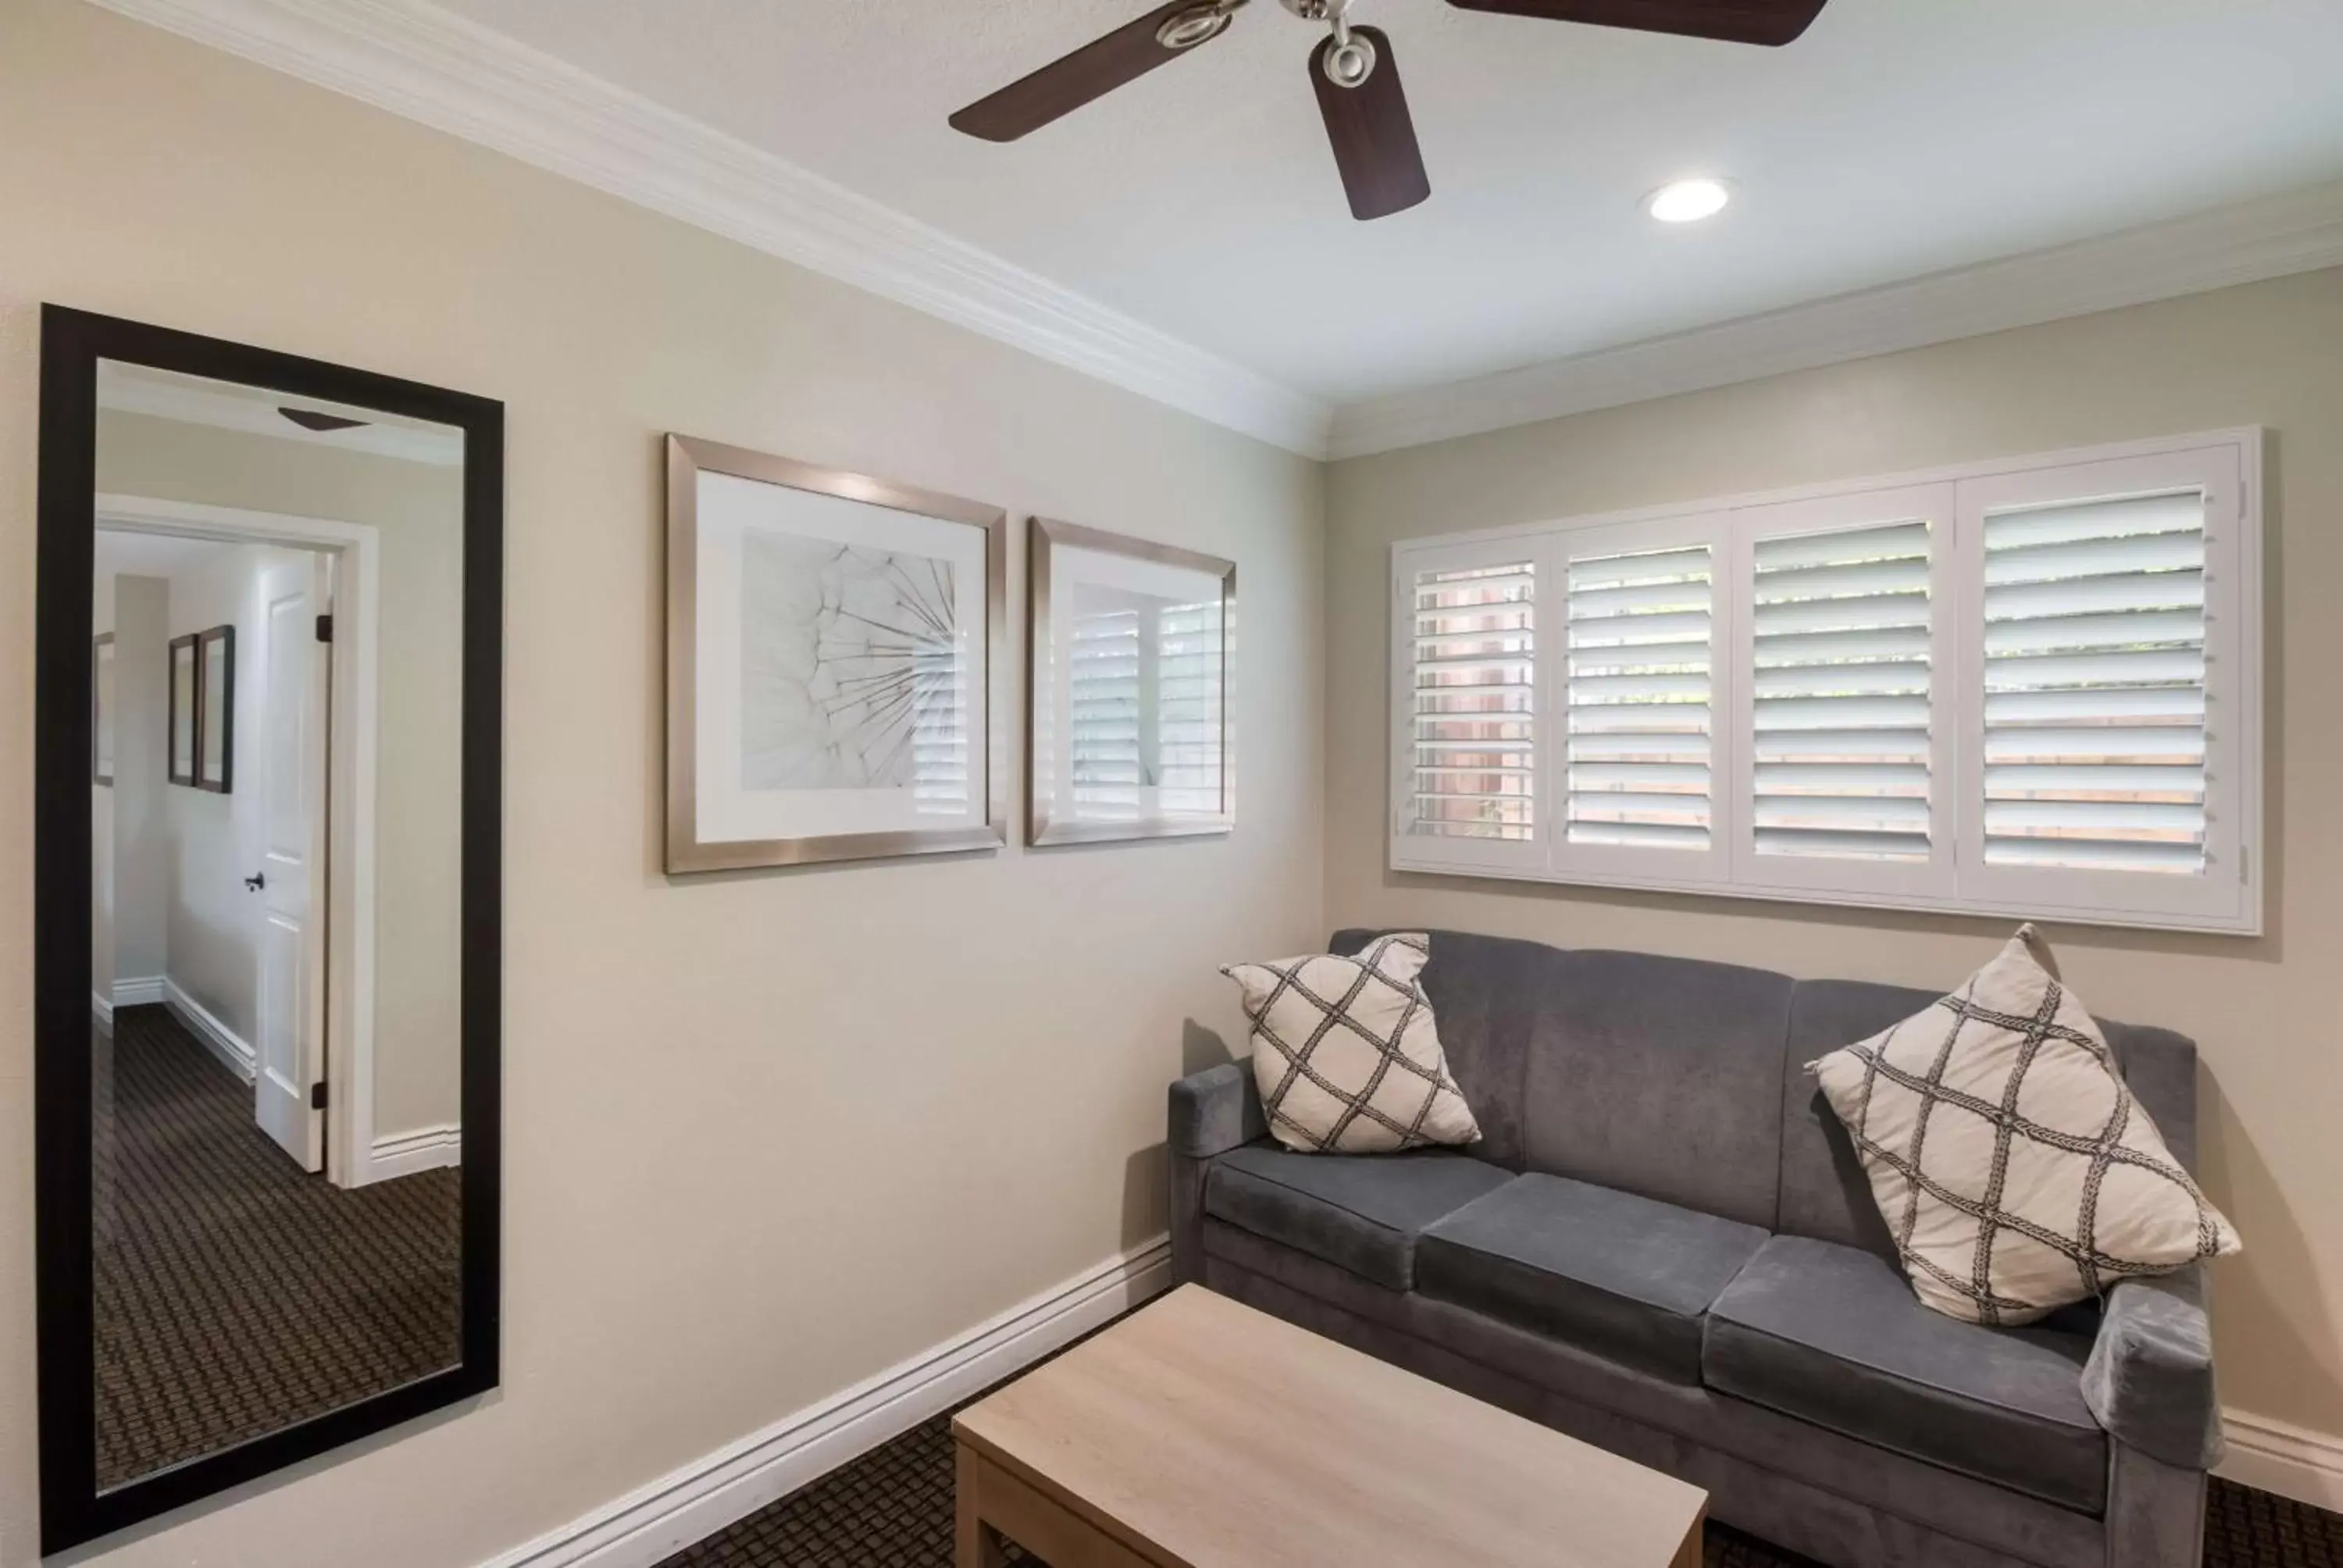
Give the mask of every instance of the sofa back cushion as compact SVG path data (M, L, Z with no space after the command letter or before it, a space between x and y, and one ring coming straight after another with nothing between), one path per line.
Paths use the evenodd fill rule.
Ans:
M1527 1169L1618 1189L1744 1223L1771 1228L1776 1217L1781 1145L1782 1051L1795 981L1773 972L1698 960L1626 952L1583 950L1555 953L1550 989L1537 1000L1545 1016L1527 1065L1523 1119Z
M1523 1169L1522 1118L1524 1070L1544 1020L1544 999L1554 990L1554 967L1564 955L1540 943L1464 933L1432 931L1430 959L1418 979L1432 1003L1447 1065L1482 1131L1482 1140L1468 1149L1473 1157L1518 1171ZM1344 929L1331 938L1330 952L1353 954L1383 932Z
M1778 1232L1857 1247L1895 1262L1896 1255L1890 1229L1880 1212L1851 1140L1805 1064L1856 1040L1865 1040L1930 1006L1944 993L1855 981L1811 980L1798 982L1791 1009L1782 1082L1782 1172Z
M1810 980L1797 983L1790 1012L1782 1080L1781 1167L1778 1232L1852 1245L1895 1261L1894 1243L1851 1141L1804 1064L1851 1043L1868 1038L1932 1005L1944 992L1845 980ZM2130 1090L2153 1120L2171 1152L2193 1172L2196 1155L2195 1045L2170 1030L2098 1020Z

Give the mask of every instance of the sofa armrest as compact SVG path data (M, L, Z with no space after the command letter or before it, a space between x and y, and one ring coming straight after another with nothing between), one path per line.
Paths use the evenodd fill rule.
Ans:
M2163 1462L2190 1470L2207 1471L2221 1454L2221 1430L2202 1267L2196 1265L2169 1276L2120 1282L2107 1294L2103 1324L2083 1372L2082 1392L2091 1412L2117 1441Z
M1210 1159L1264 1136L1268 1130L1252 1073L1248 1065L1230 1061L1189 1076L1172 1084L1169 1103L1169 1144L1172 1154L1192 1159Z

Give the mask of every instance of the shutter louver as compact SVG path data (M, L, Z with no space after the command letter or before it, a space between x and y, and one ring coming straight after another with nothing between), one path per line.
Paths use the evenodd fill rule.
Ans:
M1567 586L1567 838L1571 843L1702 850L1712 845L1712 769L1713 553L1705 544L1570 559Z
M1756 540L1753 550L1753 841L1755 853L1916 861L1931 855L1931 731L1935 721L1931 645L1932 525L1923 520Z
M1517 562L1483 568L1418 572L1413 582L1413 829L1414 833L1455 838L1525 840L1534 836L1534 658L1535 574L1534 563Z
M1985 521L1984 655L1984 843L1988 864L2202 874L2206 864L2205 496L2193 491L1988 514Z

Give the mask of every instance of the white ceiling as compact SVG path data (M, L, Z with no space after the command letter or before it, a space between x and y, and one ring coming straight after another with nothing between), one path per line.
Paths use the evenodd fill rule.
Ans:
M461 15L797 164L1157 328L1328 400L1342 403L1586 353L2343 177L2343 5L2312 0L1834 0L1804 40L1775 51L1466 13L1432 0L1357 0L1353 15L1393 34L1435 188L1429 204L1372 225L1348 217L1304 71L1314 33L1266 0L1250 5L1229 35L1018 144L997 147L950 132L947 113L1145 10L1147 0L442 0ZM1638 199L1660 182L1695 171L1733 180L1738 201L1714 223L1672 231L1644 218Z
M100 362L96 380L99 407L265 436L307 445L367 453L438 467L460 467L464 459L464 433L458 428L364 407L236 383L108 360ZM297 425L284 416L289 407L360 420L356 427L317 432Z

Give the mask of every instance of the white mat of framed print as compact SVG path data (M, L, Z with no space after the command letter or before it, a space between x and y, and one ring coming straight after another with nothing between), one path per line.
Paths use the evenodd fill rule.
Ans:
M995 848L1004 840L992 730L994 663L1003 639L1006 514L975 502L673 435L669 437L668 870L679 873Z
M1235 565L1222 558L1036 517L1030 528L1028 843L1041 845L1225 833L1234 826L1229 678L1235 588Z

